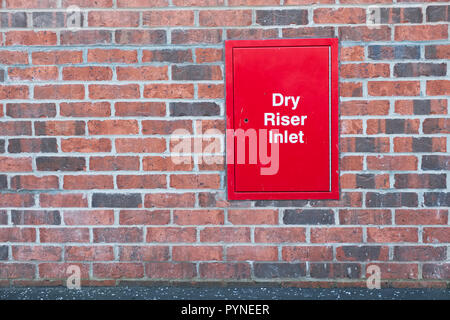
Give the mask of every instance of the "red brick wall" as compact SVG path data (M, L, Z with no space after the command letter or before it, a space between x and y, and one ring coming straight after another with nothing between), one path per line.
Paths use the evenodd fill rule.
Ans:
M448 60L450 53L448 38L449 4L437 1L349 0L259 0L1 0L0 61L0 285L63 284L68 266L80 265L83 284L115 284L120 282L172 280L193 281L273 281L305 286L365 285L367 265L379 265L384 286L446 286L450 281L449 174ZM169 156L178 140L170 141L173 130L182 128L202 143L201 128L224 129L224 71L223 44L226 39L338 37L340 41L340 201L227 201L224 164L193 163L174 164ZM66 27L74 13L65 9L70 5L80 6L81 26L75 30ZM209 158L223 159L223 135L215 136L219 146ZM380 27L367 22L373 5ZM194 153L187 160L202 157Z

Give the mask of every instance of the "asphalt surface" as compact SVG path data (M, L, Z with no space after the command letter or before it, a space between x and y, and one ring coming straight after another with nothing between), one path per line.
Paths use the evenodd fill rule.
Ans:
M358 288L320 289L287 288L267 287L193 287L160 286L156 287L86 287L79 290L62 287L41 287L19 288L0 288L0 300L450 300L450 289L365 289Z

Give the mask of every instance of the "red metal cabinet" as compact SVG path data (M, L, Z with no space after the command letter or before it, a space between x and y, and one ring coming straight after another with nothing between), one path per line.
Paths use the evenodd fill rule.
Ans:
M227 119L227 170L228 196L230 200L239 199L335 199L339 198L338 175L338 39L283 39L281 40L238 40L226 41L226 97Z

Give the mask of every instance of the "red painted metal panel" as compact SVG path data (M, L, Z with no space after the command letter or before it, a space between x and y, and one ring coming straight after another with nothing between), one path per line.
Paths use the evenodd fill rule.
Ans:
M339 197L338 176L338 65L337 60L338 44L337 39L284 39L282 40L235 40L226 42L227 159L228 183L228 195L230 200L237 199L335 199Z

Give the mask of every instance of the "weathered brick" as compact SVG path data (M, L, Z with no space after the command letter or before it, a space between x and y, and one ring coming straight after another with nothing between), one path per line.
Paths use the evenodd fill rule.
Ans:
M326 224L335 224L334 216L334 212L330 209L288 209L284 211L283 220L283 224L309 224L313 225Z
M264 26L269 25L304 25L308 24L308 15L307 10L295 10L289 9L291 10L256 10L256 23Z
M122 208L137 208L142 206L142 199L141 195L136 193L126 194L108 194L94 193L92 197L92 207L106 207L115 208L113 207Z
M302 277L306 276L306 264L302 263L286 263L280 262L278 263L254 263L254 269L255 277L264 279L294 278Z

